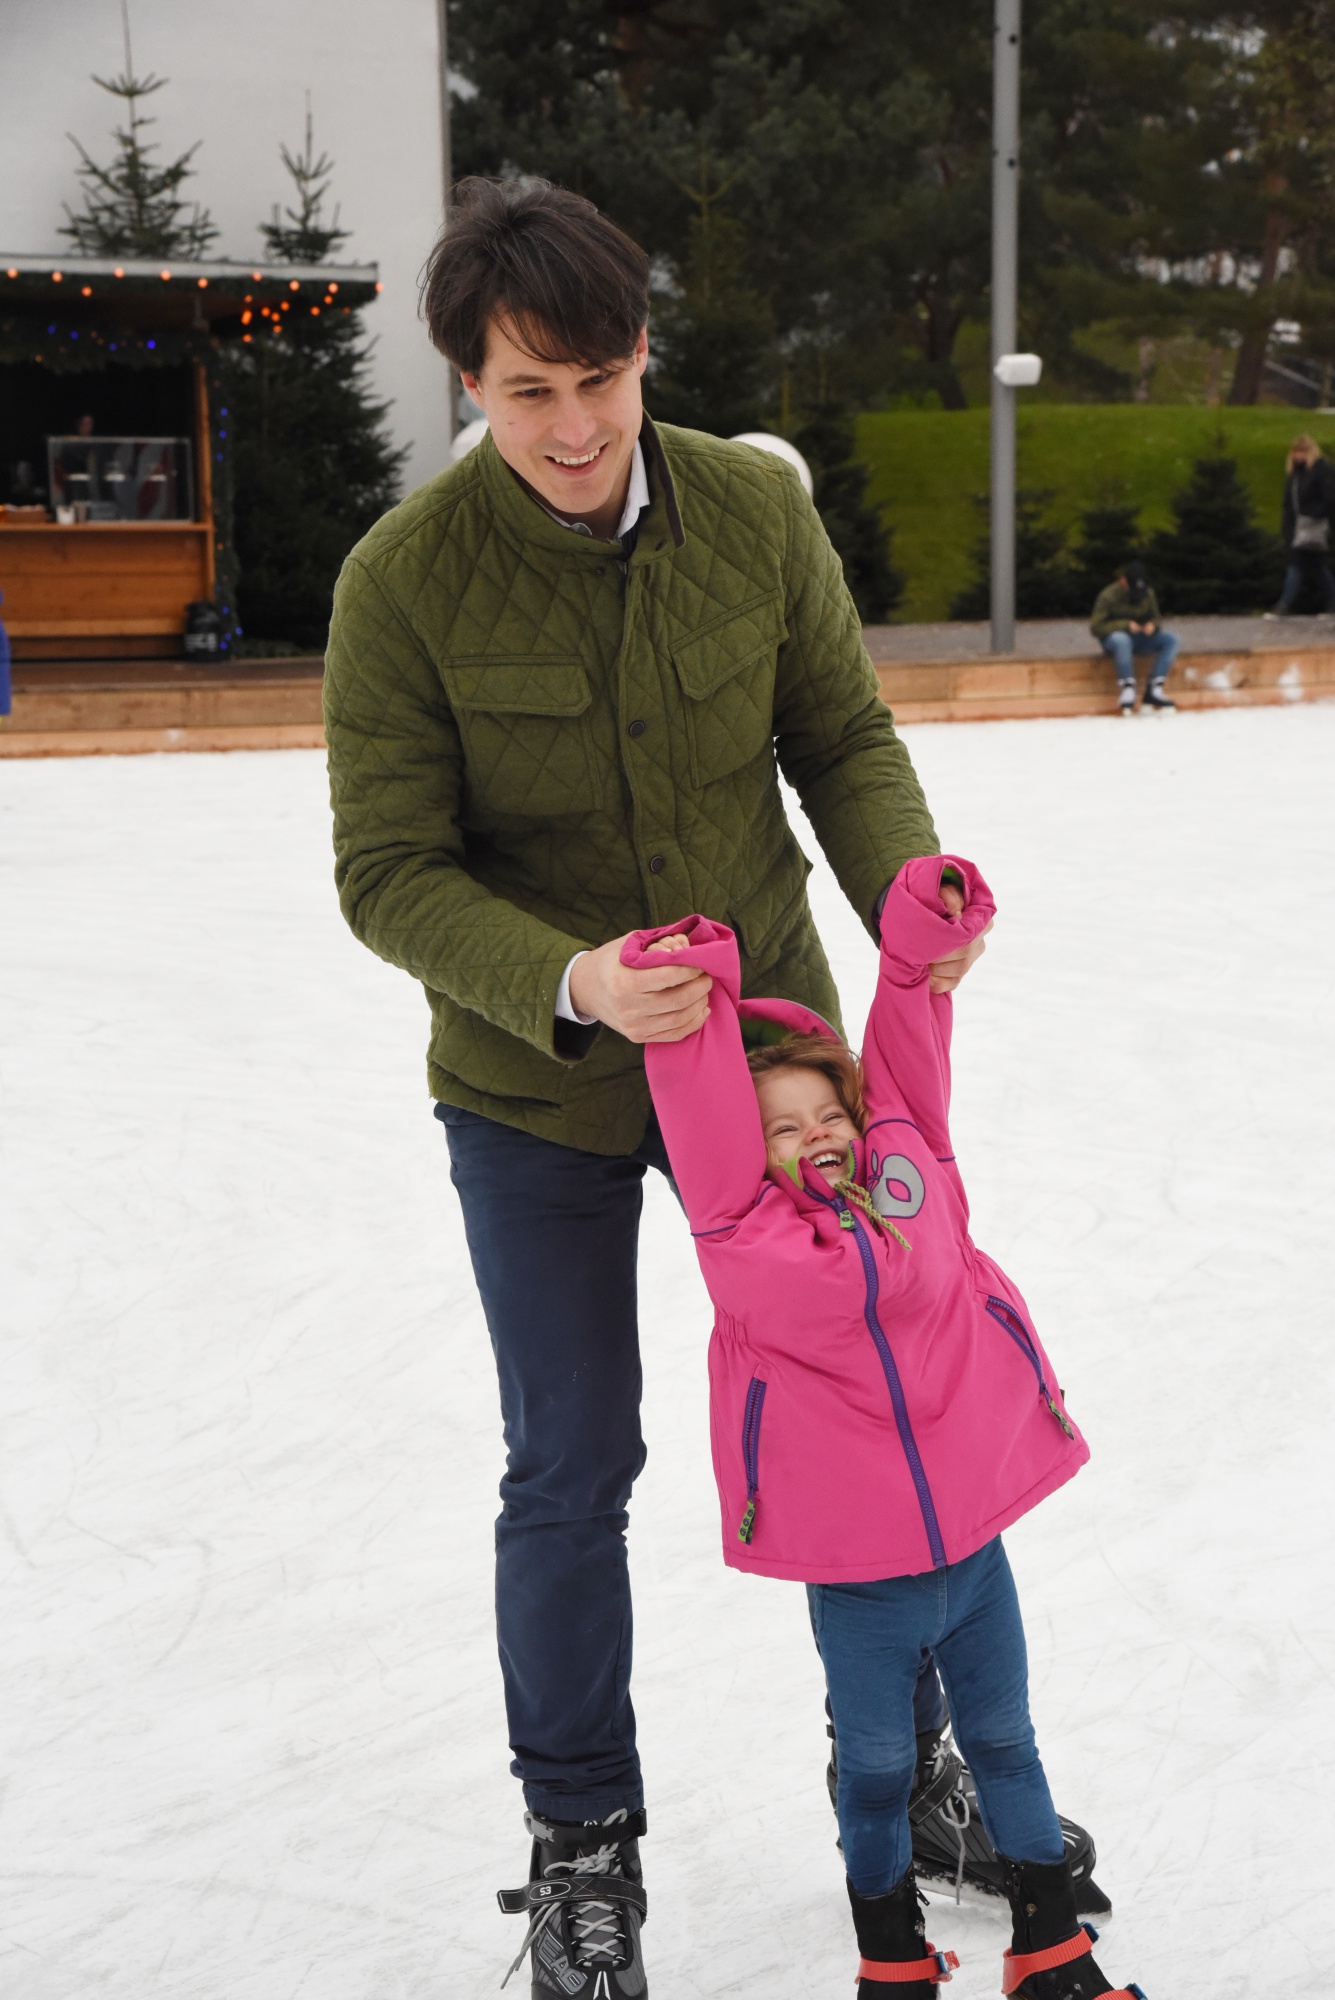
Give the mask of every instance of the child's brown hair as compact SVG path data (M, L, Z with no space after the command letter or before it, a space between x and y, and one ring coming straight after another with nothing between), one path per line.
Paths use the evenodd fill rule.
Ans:
M751 1051L747 1057L750 1074L756 1080L780 1068L803 1068L817 1071L830 1081L844 1110L861 1134L866 1122L862 1067L859 1059L846 1045L818 1032L788 1034L783 1040Z

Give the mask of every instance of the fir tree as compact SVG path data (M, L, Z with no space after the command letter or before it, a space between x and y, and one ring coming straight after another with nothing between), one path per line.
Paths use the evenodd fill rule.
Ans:
M72 240L80 254L152 258L168 257L201 258L219 233L206 210L188 204L180 189L193 172L191 164L199 142L169 164L157 166L150 157L158 148L142 138L146 128L156 121L140 111L141 102L164 87L168 79L134 74L128 14L123 0L122 10L125 45L125 72L113 79L94 77L93 81L128 107L128 126L115 129L118 154L107 167L96 163L77 139L69 135L81 158L77 173L84 185L84 209L78 214L64 204L69 221L58 232Z
M711 196L691 223L688 252L680 284L654 304L651 323L652 372L645 394L654 417L726 438L760 426L766 382L772 372L774 329L770 309L745 281L743 235L734 219L713 211Z
M1072 615L1080 615L1087 609L1091 611L1099 592L1123 573L1128 563L1143 556L1144 550L1139 528L1139 511L1133 506L1103 505L1084 510L1079 517L1080 538L1072 553L1069 581L1069 598Z
M829 404L814 411L795 436L794 443L807 460L813 473L814 501L828 535L841 560L846 582L864 624L886 621L903 598L904 576L891 565L890 531L880 511L866 501L868 469L855 458L853 426L846 413Z
M336 207L331 222L325 223L322 216L323 203L332 181L333 159L323 153L315 157L310 94L306 94L305 144L302 153L294 155L285 144L279 148L282 160L295 185L297 206L284 209L274 204L271 222L259 225L269 253L274 260L306 264L320 264L348 239L350 232L339 227L340 210Z
M1020 489L1016 496L1016 556L1015 611L1020 618L1041 619L1069 615L1072 609L1072 573L1066 554L1066 530L1045 518L1045 511L1054 497L1053 489ZM990 611L991 529L984 529L974 544L974 578L950 605L950 618L961 620L986 619ZM985 496L976 496L975 503L981 510L989 506Z
M1281 540L1256 524L1251 496L1238 478L1235 460L1216 455L1196 461L1190 481L1171 501L1175 527L1159 531L1151 540L1144 555L1163 608L1180 614L1249 613L1271 604L1278 594L1285 566Z
M395 450L384 430L388 404L374 400L368 384L368 351L358 313L312 315L227 355L228 403L234 448L234 541L239 568L238 605L242 628L255 641L284 640L319 651L325 644L334 581L349 549L397 499L403 452ZM312 263L349 234L322 216L334 162L315 153L308 110L305 149L297 155L282 147L280 156L296 187L295 206L261 226L271 253L281 261Z

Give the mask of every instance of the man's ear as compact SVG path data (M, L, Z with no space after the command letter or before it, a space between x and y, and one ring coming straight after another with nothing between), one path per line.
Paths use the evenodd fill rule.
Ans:
M460 382L471 398L481 406L477 393L480 382L479 375L467 371L459 370L459 376Z
M647 365L648 353L648 332L647 324L640 330L633 353L632 358L634 370L638 375L643 376Z

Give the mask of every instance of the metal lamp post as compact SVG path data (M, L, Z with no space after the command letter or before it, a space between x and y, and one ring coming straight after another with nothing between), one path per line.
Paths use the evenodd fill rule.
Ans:
M1015 389L1003 364L1014 356L1017 315L1019 109L1020 71L1020 0L995 0L994 44L991 314L991 356L992 360L990 498L990 600L992 653L1013 651L1015 608L1015 505L1016 449Z
M448 0L437 0L438 58L442 169L442 213L444 225L448 227L453 182L450 90L448 60ZM452 447L457 429L457 399L455 371L452 365L446 362L447 446Z

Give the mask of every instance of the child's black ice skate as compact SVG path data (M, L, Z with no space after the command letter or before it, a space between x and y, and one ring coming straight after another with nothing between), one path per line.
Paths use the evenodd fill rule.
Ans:
M1142 711L1162 713L1176 713L1176 704L1166 695L1163 679L1149 681L1142 703Z
M988 1838L979 1812L972 1774L954 1747L947 1728L920 1733L917 1739L918 1759L909 1806L915 1874L929 1894L947 1896L956 1901L1001 1906L1006 1896L1002 1863ZM1095 1845L1087 1829L1059 1816L1077 1899L1077 1914L1105 1924L1112 1916L1111 1901L1094 1880ZM833 1742L833 1727L826 1725L833 1744L826 1778L833 1808L837 1797L837 1746Z
M647 2000L647 1986L638 1937L647 1907L638 1854L638 1838L646 1829L642 1810L630 1814L619 1812L602 1822L568 1825L546 1821L529 1812L524 1820L534 1839L529 1881L525 1888L498 1894L503 1912L529 1915L529 1930L503 1985L511 1978L531 1950L531 2000Z
M983 1826L973 1777L944 1730L918 1736L918 1767L909 1807L915 1867L920 1881L933 1893L950 1895L957 1901L1001 1900L1007 1895L1003 1865ZM1112 1917L1112 1903L1094 1880L1095 1846L1089 1831L1059 1815L1079 1915L1105 1922Z
M1098 1934L1093 1925L1079 1923L1069 1865L1065 1862L1047 1865L1003 1859L1006 1891L1012 1914L1012 1946L1003 1954L1003 1993L1021 2000L1099 2000L1099 1996L1110 1996L1110 2000L1146 2000L1141 1988L1133 1983L1114 1990L1091 1954Z
M921 1899L911 1865L890 1891L880 1897L862 1898L848 1881L847 1885L859 1950L858 2000L892 2000L886 1989L893 1985L895 2000L933 2000L938 1984L949 1981L959 1962L954 1952L939 1952L926 1940Z

